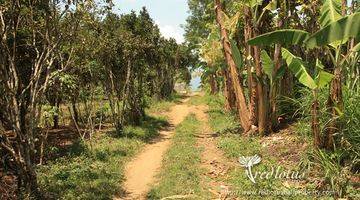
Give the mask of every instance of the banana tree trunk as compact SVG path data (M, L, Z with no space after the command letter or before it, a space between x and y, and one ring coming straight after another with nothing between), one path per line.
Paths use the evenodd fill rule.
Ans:
M237 104L240 121L243 128L245 132L249 131L251 127L249 111L247 106L246 104L246 100L244 94L244 90L241 84L242 82L241 78L239 76L238 70L236 65L232 56L230 44L228 34L223 23L222 12L222 7L220 1L221 0L215 0L216 10L215 8L217 24L218 23L219 24L222 41L223 49L225 54L225 58L228 65L235 93Z
M258 81L257 85L258 103L258 127L259 133L260 135L264 135L269 132L267 105L267 100L266 102L267 96L267 92L266 92L264 83L262 81ZM256 76L257 76L259 80L263 80L263 76L261 63L260 56L260 48L256 46L254 46L255 64L256 72ZM253 36L256 37L256 34Z
M334 77L331 83L330 88L330 93L327 104L329 109L331 113L332 118L329 124L327 129L327 133L325 135L325 148L329 150L335 149L334 148L334 134L340 130L340 128L338 122L339 112L343 112L343 108L342 87L342 71L341 66L337 65L335 66L334 73ZM346 0L342 0L342 15L345 16L346 14L347 5L347 1Z
M225 110L229 111L237 109L236 108L236 98L234 90L232 81L228 70L226 69L223 70L224 80L224 87L225 105Z
M346 15L347 7L347 0L342 0L342 11L341 9L342 13L342 16L345 16Z
M271 86L270 97L270 108L271 106L270 115L270 119L272 124L271 129L271 130L275 130L278 129L278 120L277 101L278 91L279 85L279 81L277 80L273 80L273 82ZM273 73L273 77L275 77L281 65L281 46L280 44L276 44L275 47L274 55L274 59L275 67Z
M272 131L277 130L279 127L278 116L277 103L277 99L279 92L279 87L281 87L280 82L278 79L274 79L272 85L269 87L271 87L270 94L270 118L272 126L270 127ZM281 51L282 45L280 44L275 44L274 57L274 62L275 66L272 75L274 77L276 77L276 75L281 66ZM284 4L287 2L282 2L280 5L280 11L279 16L280 16L277 23L277 28L281 29L282 27L283 29L285 22L286 24L286 14L287 6Z
M313 91L314 99L314 100L312 104L311 111L312 119L311 124L312 132L314 139L314 147L318 149L319 148L320 148L322 144L321 141L320 134L319 117L318 115L319 111L319 103L317 97L317 91L315 90Z
M268 133L269 133L269 127L271 127L271 123L269 123L269 114L268 110L269 106L269 98L266 85L262 68L262 65L260 56L261 52L261 48L258 46L253 46L255 65L256 75L258 80L256 85L258 101L258 130L260 135L262 136ZM259 28L257 25L253 25L252 28L252 37L255 37L259 35Z
M342 87L341 74L341 69L340 67L336 67L334 71L334 77L331 83L330 88L330 94L328 100L327 105L331 113L332 118L327 128L327 131L325 137L325 145L326 149L330 150L334 148L334 139L333 135L337 132L339 131L339 126L338 122L339 112L343 111Z
M293 75L286 67L284 75L281 81L281 95L287 97L292 97L293 95L293 88L294 82Z
M250 100L249 104L250 120L252 125L257 126L258 124L258 109L257 86L256 81L253 76L252 72L252 68L253 64L252 60L247 60L247 70L248 84L248 88ZM247 41L251 38L252 38L252 27L251 22L252 18L251 11L249 7L245 6L244 8L245 18L245 22L244 35L246 47L245 49L247 58L251 57L252 58L254 57L251 45L247 45Z

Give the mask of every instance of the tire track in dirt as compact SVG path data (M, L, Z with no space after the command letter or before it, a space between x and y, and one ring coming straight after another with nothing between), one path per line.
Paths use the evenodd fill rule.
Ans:
M173 106L170 110L166 115L169 119L171 125L165 130L160 131L159 136L152 141L147 145L144 148L136 157L125 166L125 181L122 187L125 189L126 193L124 197L113 198L115 199L137 199L135 200L146 199L147 194L150 189L151 185L156 182L156 176L159 171L160 170L164 154L170 146L171 138L174 132L174 128L183 121L185 117L190 113L190 107L185 103L190 99L188 98L183 100L181 104Z
M203 121L203 125L201 133L198 137L197 145L203 149L201 157L201 166L205 171L202 178L202 184L208 191L212 197L211 199L230 199L230 186L226 184L224 180L226 179L227 173L234 164L227 159L226 159L221 150L217 148L215 137L217 136L213 135L208 123L208 116L206 112L208 111L208 106L204 105L199 105L191 108L191 112L195 114L198 120Z

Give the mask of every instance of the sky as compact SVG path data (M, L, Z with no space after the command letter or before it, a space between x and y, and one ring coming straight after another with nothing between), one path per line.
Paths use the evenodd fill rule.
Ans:
M151 17L159 27L160 31L165 38L175 38L178 44L184 42L184 37L183 35L185 32L181 25L185 25L188 15L188 11L187 0L113 0L115 5L113 9L116 13L122 14L129 13L133 10L139 12L145 5ZM199 76L194 76L191 81L190 85L191 89L195 91L199 88L201 80Z
M162 34L165 38L174 38L178 43L182 43L184 40L184 36L183 38L184 30L180 27L186 23L186 19L188 15L187 10L188 12L187 0L114 0L115 8L114 6L114 11L120 14L124 13L128 13L132 10L139 12L144 5L146 7L151 17L159 27Z

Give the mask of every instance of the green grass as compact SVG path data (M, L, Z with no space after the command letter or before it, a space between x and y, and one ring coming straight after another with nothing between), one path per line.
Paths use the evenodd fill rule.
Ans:
M360 93L358 92L349 90L345 85L343 89L344 111L338 121L340 125L341 129L335 136L336 148L334 151L318 151L313 148L309 148L306 155L303 160L305 166L317 169L313 171L313 176L324 183L323 189L334 190L337 196L350 198L351 199L359 199L359 192L355 190L358 186L356 178L352 180L348 178L358 176L360 163L360 122L360 110L358 109L360 105ZM294 103L304 112L298 120L296 127L296 132L303 137L310 143L312 143L311 120L310 110L312 98L309 90L303 90L301 94L302 96L301 100L293 100ZM327 108L328 90L319 90L320 114L320 125L322 134L326 134L326 125L330 119Z
M254 166L252 170L254 172L271 171L272 166L276 168L278 165L277 158L267 152L269 150L261 146L261 138L257 137L245 137L240 134L242 133L228 133L226 130L239 126L236 116L232 113L226 112L223 110L224 100L221 96L211 96L205 95L202 100L196 100L199 102L205 101L209 106L209 120L210 126L214 132L221 134L217 138L217 146L223 151L225 156L237 163L240 156L247 156L260 155L262 159L261 163ZM297 191L293 186L284 187L283 182L275 178L265 179L256 179L256 184L253 184L249 179L245 173L245 168L244 168L238 164L228 172L228 175L225 181L232 187L233 196L238 197L241 199L306 199L306 196L298 196L291 197L287 196L259 195L259 192L263 191ZM253 194L250 192L256 192Z
M42 188L46 190L52 199L111 199L113 195L121 191L120 183L123 179L123 168L125 161L139 150L143 144L143 142L139 140L124 138L113 138L108 136L104 136L97 139L97 141L90 150L88 145L83 144L85 147L83 152L77 153L75 157L71 155L60 158L46 165L39 167L38 172L39 182Z
M139 127L129 126L125 127L125 135L128 137L118 137L110 132L107 134L96 134L92 140L85 143L81 142L76 142L70 149L65 156L51 161L45 165L39 166L37 171L40 186L47 192L50 198L55 199L111 199L117 194L124 192L121 188L121 183L124 179L123 169L126 162L133 156L152 138L158 135L158 130L168 124L163 118L147 117Z
M209 103L211 96L206 94L203 96L199 94L198 95L192 96L188 102L189 104L194 105L200 105L207 104L208 101Z
M196 142L195 134L199 133L202 124L196 119L194 115L189 115L176 129L176 131L172 141L173 142L163 161L163 166L162 171L159 176L159 184L152 189L148 195L148 199L159 199L170 196L177 195L196 195L196 197L190 197L186 199L200 199L204 198L204 194L200 185L200 177L201 173L200 164L200 156L201 150L195 146Z
M146 116L145 120L141 122L140 126L134 126L130 125L125 127L124 130L124 135L126 135L126 137L140 139L144 141L148 141L155 137L156 136L158 136L159 132L158 130L163 127L168 126L169 124L166 118L162 116L158 117Z
M173 94L169 99L163 100L152 99L148 101L149 108L147 108L147 112L156 114L169 111L171 107L177 103L179 103L182 98L184 98L184 96L179 94Z

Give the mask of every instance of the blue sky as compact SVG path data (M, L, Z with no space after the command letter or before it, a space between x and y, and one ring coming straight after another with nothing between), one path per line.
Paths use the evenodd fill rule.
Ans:
M150 15L158 25L163 36L167 38L172 37L176 39L179 44L184 41L183 35L184 31L180 26L186 23L186 19L188 15L187 10L188 12L187 0L114 0L115 8L114 6L114 11L118 13L128 13L132 10L139 12L144 5L150 13Z

